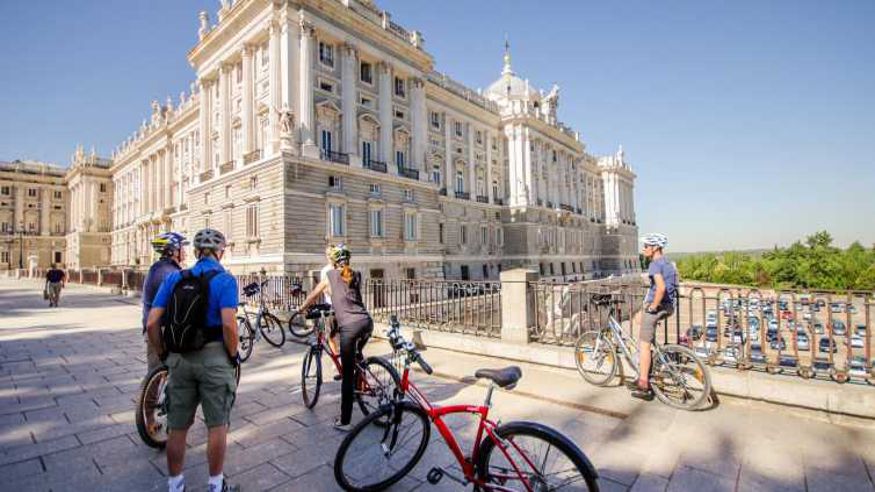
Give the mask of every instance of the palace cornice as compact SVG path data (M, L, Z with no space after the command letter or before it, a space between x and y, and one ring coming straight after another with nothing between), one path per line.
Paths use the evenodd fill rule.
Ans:
M219 23L204 36L188 53L187 58L192 67L196 69L204 64L209 57L225 47L228 41L237 36L257 17L267 8L273 11L273 0L245 0L236 2Z
M497 129L501 121L500 115L484 108L472 102L468 101L454 93L427 80L425 84L427 103L430 98L434 103L441 104L448 107L453 110L470 118L479 120Z
M547 137L563 144L577 157L582 157L585 152L585 144L568 135L556 128L539 119L525 115L513 115L502 118L502 124L507 125L522 124L535 130Z

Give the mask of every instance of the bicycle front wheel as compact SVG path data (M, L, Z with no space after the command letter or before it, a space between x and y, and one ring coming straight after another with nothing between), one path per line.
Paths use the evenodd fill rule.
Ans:
M368 415L383 405L391 402L395 394L396 389L400 387L400 377L395 368L387 361L379 357L369 357L363 362L358 378L355 394L355 398L363 414Z
M367 416L352 429L340 444L334 462L334 472L336 481L345 491L365 492L382 490L401 480L417 463L425 452L430 436L430 425L426 413L412 402L405 401L385 406Z
M308 323L303 313L296 313L289 318L288 327L290 334L294 337L302 339L307 337L314 332L314 326L312 323Z
M301 387L303 400L305 405L308 409L312 409L317 403L322 383L322 377L321 354L319 350L314 349L307 352L304 358L302 369Z
M533 422L510 422L495 429L495 434L502 440L501 444L506 447L504 451L500 448L496 449L495 442L492 438L486 438L481 446L477 466L478 477L487 485L502 490L557 490L598 492L599 488L597 472L585 454L568 438L552 428Z
M586 331L579 337L575 345L575 361L579 374L588 382L597 386L605 386L613 379L617 371L616 350L613 343L599 331Z
M281 322L273 315L269 313L264 313L262 316L260 326L259 328L262 335L269 344L275 347L281 347L285 341L285 334Z
M255 333L251 325L245 316L238 316L237 319L239 343L238 352L240 356L241 362L245 362L251 355L253 348L255 337Z
M693 410L699 408L709 397L711 390L710 374L704 362L689 348L678 345L667 345L662 348L662 357L656 355L653 359L653 374L651 378L651 385L655 395L662 402L672 407L687 410Z
M145 444L156 449L164 449L167 439L167 419L166 396L165 391L168 379L168 368L162 365L152 370L143 381L138 398L135 420L138 433Z

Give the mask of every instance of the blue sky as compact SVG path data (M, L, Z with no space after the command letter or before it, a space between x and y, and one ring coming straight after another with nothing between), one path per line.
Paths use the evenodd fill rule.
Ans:
M537 86L561 85L560 119L580 130L590 152L612 153L621 142L637 174L636 202L641 230L668 233L671 249L679 251L765 247L785 244L821 229L830 230L841 245L856 239L870 246L875 238L875 2L744 1L724 2L628 2L471 0L377 0L401 25L422 31L438 68L474 88L485 87L499 75L505 33L510 37L514 70ZM149 111L149 101L186 90L194 75L184 56L196 41L197 11L207 8L214 18L219 1L152 0L148 2L81 1L75 3L44 0L37 2L0 1L0 159L33 158L66 164L76 143L106 154L135 129Z

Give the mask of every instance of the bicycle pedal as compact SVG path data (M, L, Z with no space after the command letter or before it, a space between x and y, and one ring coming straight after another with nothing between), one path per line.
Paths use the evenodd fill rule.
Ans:
M426 479L430 484L435 485L440 482L444 475L443 469L437 467L433 467L428 473Z

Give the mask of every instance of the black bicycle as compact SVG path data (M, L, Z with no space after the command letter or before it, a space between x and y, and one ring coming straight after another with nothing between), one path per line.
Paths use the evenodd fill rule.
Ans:
M285 334L280 320L270 312L265 304L263 290L268 281L266 280L260 283L254 282L243 287L243 296L249 298L258 297L258 308L253 312L247 309L248 303L243 301L239 304L243 312L237 316L239 340L240 344L239 351L242 363L250 357L255 343L262 338L275 347L281 347L285 342Z

